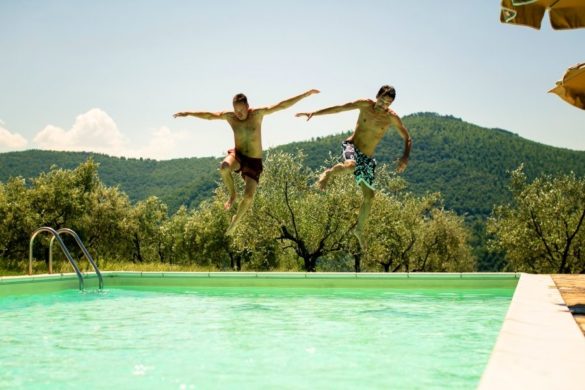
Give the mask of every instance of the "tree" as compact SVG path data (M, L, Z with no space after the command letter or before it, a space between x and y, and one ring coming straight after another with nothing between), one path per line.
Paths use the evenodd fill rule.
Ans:
M469 243L468 245L470 234L465 225L463 218L450 211L446 211L441 207L437 207L430 210L429 215L424 217L424 221L419 232L420 238L415 245L414 254L415 261L413 271L424 272L469 272L474 270L474 260Z
M185 226L185 239L186 245L185 249L188 257L192 262L222 270L228 268L232 270L241 270L244 254L233 247L231 239L224 234L229 224L229 219L232 214L225 211L223 205L226 194L222 189L217 189L214 198L208 200L201 203L198 209L191 214Z
M237 241L241 247L246 247L253 251L266 247L271 242L277 241L281 243L283 251L292 250L303 262L303 269L308 272L316 272L318 260L326 255L343 250L345 240L348 238L357 218L358 198L355 187L342 180L332 180L326 192L317 191L311 184L315 176L312 171L304 166L304 155L301 151L295 155L277 152L270 154L266 160L266 170L262 178L263 184L257 193L254 205L236 236Z
M126 220L123 221L126 235L129 237L133 245L132 260L138 262L159 260L164 261L162 248L163 242L160 235L160 229L167 218L167 209L165 204L160 201L157 197L152 196L144 200L139 202L133 207Z
M419 238L419 234L423 221L423 214L435 200L435 198L421 200L409 194L400 198L381 193L377 196L372 209L372 215L366 231L367 239L370 244L370 251L367 263L370 267L373 263L382 265L384 272L395 272L401 270L407 272L411 270L411 261L416 242Z
M97 163L90 159L73 170L65 170L54 167L47 173L42 173L36 178L32 179L32 185L29 191L31 212L35 213L38 220L39 225L48 226L58 229L62 227L67 227L75 230L79 228L80 218L88 209L89 203L89 195L101 185L97 173Z
M0 214L4 222L0 231L0 239L4 244L0 252L1 257L19 259L27 256L29 239L32 232L40 226L49 226L56 229L66 227L75 230L96 260L100 257L120 258L126 256L124 242L122 235L124 221L130 209L128 198L116 188L103 186L97 174L98 165L90 159L73 170L65 170L54 167L48 172L32 179L29 186L23 178L12 178L6 184L0 185ZM36 240L44 243L42 258L48 260L48 242L50 236L43 235ZM82 256L75 243L70 249L74 255ZM64 236L66 243L74 243L70 237ZM36 251L42 246L36 245ZM59 256L60 251L54 253Z
M186 226L189 220L190 216L189 212L185 206L181 206L171 217L164 221L160 229L161 238L163 242L163 249L165 254L164 258L167 258L170 264L183 262L184 264L187 257L186 242Z
M488 224L488 230L496 237L490 242L492 250L504 250L510 268L516 271L523 271L545 273L585 273L585 230L583 226L585 222L585 179L576 177L573 173L567 175L539 177L529 184L522 166L511 173L510 189L513 196L513 203L496 207L493 212Z
M132 256L131 240L124 233L127 229L126 223L131 217L132 206L126 194L122 192L116 187L106 187L101 182L86 198L88 204L85 212L80 215L78 228L78 232L88 249L97 260L102 258L126 260Z
M371 244L365 264L369 269L375 269L375 265L382 266L384 272L460 272L473 270L474 262L468 242L469 234L462 218L452 212L443 210L441 194L429 194L420 198L408 193L391 196L383 192L376 199L371 220L367 232L368 240Z
M28 254L28 242L31 233L39 224L37 216L32 210L30 203L30 194L24 179L19 178L12 178L5 184L0 184L0 219L2 222L0 225L0 257L10 259L14 259L25 258Z

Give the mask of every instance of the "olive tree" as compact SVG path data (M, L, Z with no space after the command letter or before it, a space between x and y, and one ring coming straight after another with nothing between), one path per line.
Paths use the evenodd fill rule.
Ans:
M332 180L326 192L319 191L313 185L316 174L304 166L304 155L301 151L295 155L273 151L266 160L266 169L251 212L246 216L235 238L241 247L246 247L253 251L263 248L273 251L272 242L279 242L281 253L294 253L302 262L302 269L308 272L316 271L319 259L329 254L342 251L357 218L358 198L355 187L344 185L341 180Z
M511 204L496 206L488 223L488 231L495 237L490 241L491 250L504 250L510 270L545 273L585 273L585 231L583 227L585 219L585 179L576 177L573 173L559 176L544 176L528 183L522 166L511 173L510 189L513 195L513 200Z

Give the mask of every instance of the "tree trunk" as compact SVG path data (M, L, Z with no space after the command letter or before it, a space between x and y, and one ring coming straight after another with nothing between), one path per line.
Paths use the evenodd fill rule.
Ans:
M138 236L136 233L133 240L136 252L135 253L136 257L135 257L139 262L143 262L143 259L141 253L140 241Z
M316 259L315 259L311 256L307 257L303 257L304 263L305 272L316 272Z
M228 252L228 254L230 258L230 269L233 270L235 269L234 255L230 252Z
M359 253L357 253L353 255L354 259L354 272L358 273L361 272L361 254Z
M568 255L567 253L563 253L562 256L561 263L557 272L560 274L569 273L569 272L566 268L567 259Z
M164 251L160 242L158 244L158 252L159 258L161 263L164 263Z
M49 262L49 248L48 245L45 249L44 247L42 251L44 255L44 261L47 268L48 270Z

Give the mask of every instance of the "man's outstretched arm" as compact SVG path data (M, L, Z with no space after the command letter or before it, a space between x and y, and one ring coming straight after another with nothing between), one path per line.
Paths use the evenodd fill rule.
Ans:
M320 93L320 90L312 89L300 95L282 101L276 104L269 107L258 109L265 114L271 114L275 112L289 108L301 100L311 95Z
M396 115L396 120L395 125L399 133L404 140L405 141L404 152L398 163L397 172L403 172L406 168L412 146L412 139L408 131L400 119Z
M306 116L308 122L313 116L320 115L324 115L337 113L351 110L364 108L368 104L366 100L358 100L356 101L337 106L328 107L314 112L306 113L297 113L296 117Z
M173 115L175 118L180 117L184 117L191 116L203 119L212 120L216 120L227 119L227 112L220 112L216 113L210 112L178 112Z

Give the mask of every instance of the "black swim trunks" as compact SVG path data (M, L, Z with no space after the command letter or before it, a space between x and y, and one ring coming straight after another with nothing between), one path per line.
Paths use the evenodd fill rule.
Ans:
M348 141L344 141L342 144L343 151L342 156L343 161L352 160L356 163L354 174L356 182L358 185L362 182L370 188L374 189L375 172L376 164L375 158L367 156L363 153L352 143Z
M233 149L229 149L227 153L233 155L240 166L239 170L236 171L236 173L240 173L242 177L247 176L254 180L258 183L261 172L262 174L263 168L262 159L249 157L241 153L237 150L232 148Z

